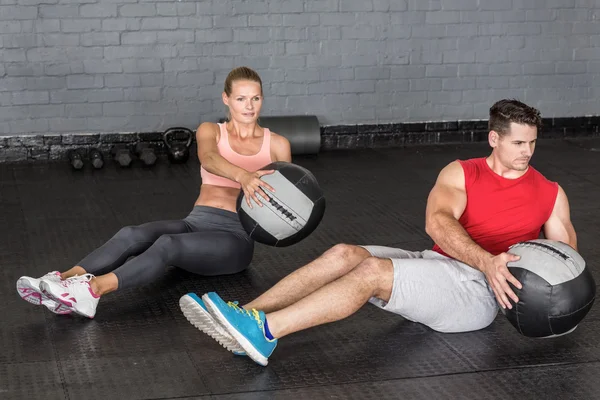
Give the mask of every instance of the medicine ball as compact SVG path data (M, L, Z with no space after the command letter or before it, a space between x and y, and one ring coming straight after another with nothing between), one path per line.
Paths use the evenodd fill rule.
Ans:
M262 202L262 208L251 199L253 207L248 207L243 190L237 198L237 208L239 219L251 238L258 242L275 247L285 247L299 242L313 232L320 222L324 214L326 204L324 195L314 175L306 169L295 164L286 162L275 162L265 166L260 170L276 170L272 173L264 175L260 178L273 188L275 192L262 188L269 199L268 203L262 196L256 195Z
M511 299L512 309L501 309L512 325L524 336L539 338L555 337L572 332L587 314L595 301L596 284L583 258L571 247L565 243L543 239L537 239L516 244L510 247L509 253L520 256L519 261L507 263L509 271L523 285L521 290L508 283L519 299L516 305Z

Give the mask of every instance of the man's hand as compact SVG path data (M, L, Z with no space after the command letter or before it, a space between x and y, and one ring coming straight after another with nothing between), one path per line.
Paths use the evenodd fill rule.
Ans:
M254 172L246 172L239 178L239 182L244 193L248 207L253 208L250 199L252 198L258 205L262 207L262 203L256 195L256 193L262 196L265 200L269 201L269 198L262 188L263 187L273 192L276 192L273 188L260 178L264 175L268 174L272 174L275 170L261 170Z
M512 306L508 298L509 297L516 303L519 299L509 286L507 282L511 283L520 290L522 287L521 283L509 272L507 265L508 262L520 260L520 256L515 255L508 253L502 253L491 258L482 266L481 270L485 275L488 282L492 288L496 296L498 302L502 308L507 308L512 309Z

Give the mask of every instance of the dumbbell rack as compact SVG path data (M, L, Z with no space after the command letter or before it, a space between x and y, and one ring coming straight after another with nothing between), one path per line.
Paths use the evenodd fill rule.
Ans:
M107 162L112 160L112 163L122 168L129 168L138 165L145 167L152 168L161 158L167 160L168 151L162 141L138 141L136 142L96 144L92 145L69 146L65 151L63 156L74 170L78 170L85 169L85 165L90 164L96 169L103 168Z
M104 160L109 158L113 160L114 164L124 168L130 167L138 163L147 167L152 167L162 155L168 155L169 163L186 163L190 150L194 151L196 147L191 145L194 141L194 132L187 128L175 127L162 132L125 133L87 134L78 135L67 143L63 142L64 150L58 158L66 157L74 169L83 169L82 163L93 161L95 168L101 168ZM184 154L183 156L173 157L176 152ZM164 136L170 131L168 143ZM72 154L76 154L75 160Z

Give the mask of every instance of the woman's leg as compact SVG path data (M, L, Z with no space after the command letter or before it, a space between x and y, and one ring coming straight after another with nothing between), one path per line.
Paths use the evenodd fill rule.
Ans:
M73 276L88 273L96 275L102 275L112 271L122 265L129 257L138 255L147 250L162 234L174 234L185 233L190 231L188 224L183 220L169 220L165 221L157 221L146 223L136 226L128 226L123 228L102 246L98 248L88 255L74 267L62 273L60 278L65 279Z
M93 318L100 296L119 289L136 287L153 281L163 275L168 266L175 266L197 274L206 276L237 273L248 267L253 255L253 242L239 235L225 231L205 231L161 236L145 251L108 274L96 277L89 274L58 283L50 282L42 282L41 287L49 297L64 304L77 313Z
M135 287L148 283L160 277L165 271L168 266L174 266L199 275L208 276L231 274L242 271L248 266L252 259L254 247L253 242L233 233L225 231L204 231L173 235L163 235L146 251L138 257L129 261L114 271L118 281L118 289ZM101 295L116 289L116 287L103 287L101 281L97 293Z
M162 275L168 266L175 266L197 274L206 276L236 273L246 268L252 260L254 244L242 226L236 213L230 211L204 206L196 206L186 218L186 222L190 228L190 232L183 234L166 234L162 236L147 250L142 254L126 263L114 271L114 278L102 277L95 280L93 288L101 295L117 289L133 287L153 281Z
M54 299L50 298L42 291L41 282L46 281L52 282L51 287L58 285L66 279L77 275L82 276L87 273L100 274L110 272L125 262L129 257L138 255L149 247L163 234L169 234L182 233L190 231L189 224L183 220L168 220L146 223L141 225L124 227L107 242L87 256L74 267L61 274L57 271L53 271L39 278L24 276L17 281L17 290L20 296L25 300L36 305L44 305L53 312L60 314L66 314L71 312L68 302L58 302ZM114 274L104 275L104 279L110 280L115 278Z

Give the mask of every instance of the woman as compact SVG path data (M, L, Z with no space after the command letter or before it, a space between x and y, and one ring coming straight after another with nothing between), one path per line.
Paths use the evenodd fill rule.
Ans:
M254 243L243 228L236 214L236 201L240 190L244 190L248 204L262 206L258 196L268 198L260 187L273 191L275 190L259 178L274 171L256 171L274 161L291 161L291 148L287 139L259 126L257 122L263 102L262 81L256 72L246 66L232 69L226 78L222 95L223 102L229 109L229 122L221 124L201 123L196 134L202 181L199 196L190 214L182 220L157 221L123 228L105 244L88 255L74 267L62 273L53 271L40 278L22 277L17 281L18 294L25 300L36 305L44 305L57 314L77 313L93 319L100 297L115 290L129 288L148 283L162 275L168 266L172 265L205 276L237 273L247 268L253 257ZM137 256L128 261L129 256Z

